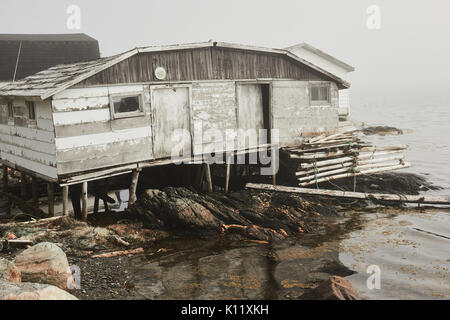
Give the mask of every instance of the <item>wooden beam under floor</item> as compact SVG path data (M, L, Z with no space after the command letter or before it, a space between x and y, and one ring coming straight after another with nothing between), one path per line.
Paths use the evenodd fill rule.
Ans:
M81 194L82 202L82 219L83 221L87 221L88 211L88 192L87 194L88 187L88 183L86 182L82 182L82 190Z
M48 204L48 216L50 217L54 217L54 185L52 182L48 182L47 185Z
M129 190L129 199L128 204L130 205L134 204L136 196L136 191L139 177L140 169L135 169L137 170L133 170L132 175L131 184Z

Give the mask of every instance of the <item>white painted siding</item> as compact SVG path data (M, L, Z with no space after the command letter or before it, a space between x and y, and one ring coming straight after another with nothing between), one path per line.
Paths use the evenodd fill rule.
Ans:
M22 108L23 114L20 116L23 122L20 126L7 121L7 101L0 102L1 117L0 118L0 153L1 159L6 161L8 165L12 165L19 169L23 168L53 180L57 179L56 159L55 138L52 116L51 104L49 101L35 102L35 109L36 121L34 123L28 119L28 112L24 98L13 100L13 105Z
M73 173L152 159L152 136L148 86L138 85L125 85L123 86L109 86L90 88L71 88L63 91L54 96L52 101L53 117L56 135L55 141L58 175ZM127 94L132 92L144 94L144 115L136 117L119 119L112 119L109 102L111 94Z

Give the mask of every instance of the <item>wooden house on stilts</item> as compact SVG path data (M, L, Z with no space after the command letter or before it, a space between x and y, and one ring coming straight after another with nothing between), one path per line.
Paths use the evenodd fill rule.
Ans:
M189 151L188 162L202 161L201 155L213 144L215 153L234 152L246 153L276 145L280 147L300 144L304 136L338 130L338 90L349 88L349 83L337 76L283 49L272 49L216 42L137 48L119 55L85 62L55 66L0 88L0 139L1 161L3 165L48 182L50 192L54 183L63 187L63 202L67 213L68 185L81 184L83 196L83 215L87 214L86 202L87 182L132 172L133 181L131 191L133 195L139 172L142 168L173 163L173 149L181 146ZM277 141L258 142L243 147L236 143L237 135L228 134L237 129L256 129L277 130ZM204 136L208 130L223 134L222 145ZM182 140L173 138L173 133L182 128L187 133Z

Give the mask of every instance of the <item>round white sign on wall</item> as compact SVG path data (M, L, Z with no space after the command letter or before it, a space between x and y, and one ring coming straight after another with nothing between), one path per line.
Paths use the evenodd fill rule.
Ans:
M164 80L166 77L166 72L165 68L161 67L157 67L154 71L154 73L155 77L159 80Z

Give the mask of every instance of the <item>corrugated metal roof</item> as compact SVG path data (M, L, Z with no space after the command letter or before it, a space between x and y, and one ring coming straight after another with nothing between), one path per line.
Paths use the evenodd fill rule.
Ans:
M351 86L346 81L296 56L287 50L258 47L219 42L203 42L197 43L137 48L118 55L87 62L54 66L46 70L37 73L22 80L10 83L0 89L0 95L5 96L36 96L45 99L82 81L97 73L102 71L140 52L153 52L179 50L198 48L202 48L214 46L254 51L267 52L278 54L285 55L318 71L326 75L340 83L345 87Z

